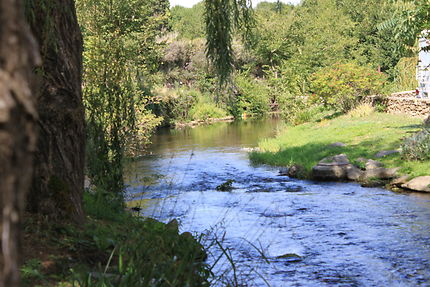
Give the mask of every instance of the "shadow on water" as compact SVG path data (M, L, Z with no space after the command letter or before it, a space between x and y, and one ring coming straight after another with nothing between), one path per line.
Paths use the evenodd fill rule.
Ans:
M279 123L273 120L261 121L247 121L229 124L225 123L176 131L162 130L154 138L150 153L141 160L130 164L126 181L129 185L128 193L135 200L144 200L143 216L153 216L166 222L174 218L180 220L181 230L205 234L205 243L209 248L209 264L214 263L223 252L212 243L220 241L232 258L221 257L214 271L217 275L232 275L232 268L226 268L231 258L235 261L235 275L247 286L430 286L430 196L425 194L399 194L376 188L365 189L354 183L322 183L296 180L280 176L277 169L264 166L252 166L248 159L247 150L256 146L259 139L275 135ZM216 191L216 187L230 179L234 180L231 192ZM325 155L323 145L303 147L291 152L303 152L303 148ZM215 286L224 284L216 281Z

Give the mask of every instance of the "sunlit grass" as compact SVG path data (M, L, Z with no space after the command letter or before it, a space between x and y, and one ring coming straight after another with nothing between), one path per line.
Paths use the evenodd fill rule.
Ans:
M259 144L260 152L254 152L250 154L251 161L258 164L262 163L279 166L287 166L293 164L303 165L308 172L320 160L325 157L341 153L345 153L352 161L360 157L375 159L375 154L382 150L398 150L403 139L409 136L421 128L421 120L404 115L393 115L381 113L372 113L365 117L355 117L343 116L330 120L308 123L293 127L289 126L284 128L276 138L262 140ZM409 162L402 159L398 153L378 160L390 167L400 167L400 173L404 173L413 177L430 174L430 162ZM347 147L329 147L329 145L336 142L343 142Z

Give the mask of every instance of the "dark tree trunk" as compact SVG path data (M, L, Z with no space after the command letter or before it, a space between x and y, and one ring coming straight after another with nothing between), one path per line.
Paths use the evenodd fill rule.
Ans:
M47 215L52 219L70 219L78 222L83 220L82 199L84 184L84 159L85 149L84 110L82 100L81 83L82 61L82 39L76 16L74 0L44 0L45 5L38 5L36 1L29 1L31 13L29 13L30 23L33 32L40 44L43 64L39 74L40 86L37 93L37 109L39 116L39 136L35 158L35 167L31 193L28 198L28 208L31 212L35 212Z
M0 283L0 287L12 287L19 286L19 270L18 265L20 250L20 222L25 206L25 199L32 177L32 157L36 143L35 123L37 114L30 86L32 71L32 67L39 62L38 49L25 22L24 15L20 0L0 0L0 186L1 230Z

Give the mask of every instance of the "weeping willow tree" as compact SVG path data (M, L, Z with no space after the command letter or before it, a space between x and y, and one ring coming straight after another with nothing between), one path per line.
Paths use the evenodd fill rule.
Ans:
M125 1L117 0L77 0L77 6L79 18L84 37L84 74L83 87L87 121L87 172L94 184L104 191L121 198L123 189L123 168L124 152L130 138L134 137L139 129L139 124L144 124L143 130L150 130L160 122L144 109L148 96L146 92L146 86L151 73L155 70L160 59L161 47L157 40L166 25L168 14L168 1L152 1L138 0Z
M206 52L208 59L212 62L214 69L220 80L221 84L227 82L233 70L233 63L234 59L232 45L234 31L240 32L245 43L250 39L251 29L254 24L251 1L249 0L205 0L205 11L206 37L207 41L206 46Z
M77 0L78 15L84 37L84 69L83 88L87 127L87 172L93 183L102 190L114 195L122 195L123 187L123 170L124 150L139 128L139 121L144 132L152 130L160 121L144 110L148 99L148 84L153 73L155 73L161 60L161 47L160 36L166 31L168 16L168 1L157 1L133 0L124 2L119 0ZM207 42L207 56L212 62L221 83L226 82L232 71L233 56L232 45L232 34L238 30L245 40L249 37L250 28L252 24L251 3L246 0L207 0L205 4L205 11Z

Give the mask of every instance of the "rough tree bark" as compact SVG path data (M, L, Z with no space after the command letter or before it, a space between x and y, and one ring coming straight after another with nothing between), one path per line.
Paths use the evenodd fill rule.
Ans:
M31 191L28 200L28 207L30 211L48 215L51 219L55 219L79 221L83 221L82 198L84 183L84 158L85 150L84 109L82 101L81 83L82 63L82 39L77 20L74 0L44 0L44 5L38 5L36 1L28 1L31 11L29 18L32 30L40 45L43 64L39 73L40 81L40 87L37 93L37 109L39 116L39 136L35 158L35 168Z
M1 219L1 236L0 277L0 286L9 287L19 286L19 271L18 264L20 249L20 230L19 226L25 205L25 198L31 182L32 172L32 156L36 143L35 123L37 114L33 97L30 86L33 66L39 63L38 49L25 22L24 13L19 0L0 0L0 185L1 193L0 197Z

